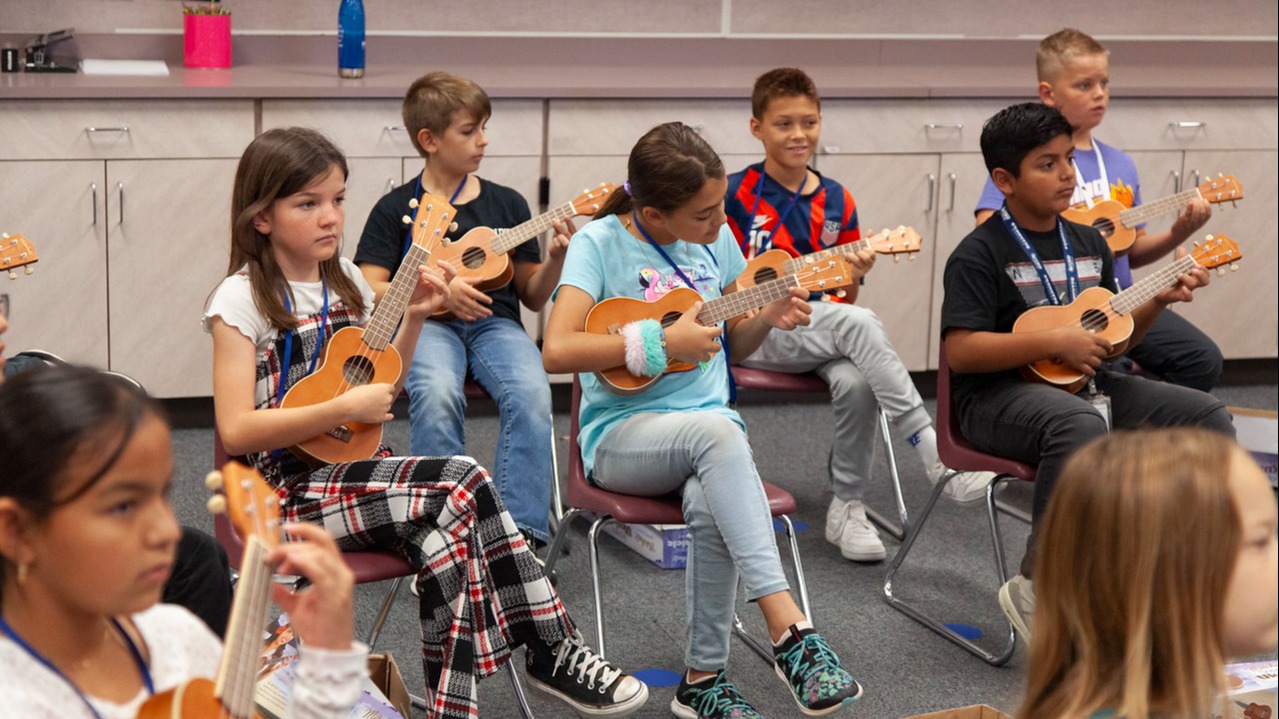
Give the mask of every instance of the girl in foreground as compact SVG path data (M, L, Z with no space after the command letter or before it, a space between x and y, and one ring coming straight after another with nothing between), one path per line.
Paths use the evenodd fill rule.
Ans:
M1225 659L1273 651L1279 638L1279 545L1276 538L1276 502L1268 480L1246 452L1227 437L1200 429L1117 432L1086 445L1065 465L1044 521L1040 570L1036 576L1037 602L1026 699L1019 717L1023 719L1132 719L1206 717L1221 713Z
M223 646L198 617L177 605L158 604L182 533L168 500L173 468L169 429L158 405L125 381L87 368L61 367L28 371L0 385L0 453L6 464L0 476L0 609L0 691L7 715L133 719L146 699L192 679L215 677ZM352 578L331 537L310 525L285 525L296 541L282 544L267 557L279 572L307 576L312 588L295 594L274 587L274 598L291 617L304 647L289 718L328 717L346 713L360 696L368 649L352 641Z
M288 388L317 368L326 340L343 327L364 325L371 317L374 294L356 267L337 253L343 230L347 163L341 152L319 133L305 128L272 129L251 142L239 162L232 202L232 240L228 275L213 292L203 321L213 337L215 414L218 430L228 453L247 456L281 497L282 512L289 520L322 525L343 550L380 547L401 553L417 571L424 660L432 717L469 717L477 714L476 681L499 670L515 647L527 644L526 667L531 688L596 717L624 716L640 708L648 696L645 685L611 666L585 645L484 470L468 457L392 457L384 446L373 459L335 464L313 469L285 449L350 422L383 423L403 381L360 385L310 407L279 407ZM393 343L408 368L424 321L445 300L451 267L418 268L419 278Z
M646 132L631 151L625 192L613 192L595 220L578 232L570 244L543 348L547 372L579 372L582 386L580 447L588 476L594 484L616 493L653 497L680 491L691 540L687 565L687 669L670 707L678 718L759 716L724 675L739 576L765 616L774 646L777 672L806 715L826 715L859 697L861 689L792 599L778 556L770 513L740 416L729 405L727 353L740 358L753 352L772 328L791 329L808 321L807 291L797 290L749 315L729 320L726 328L697 324L700 301L664 330L655 319L631 322L617 336L585 332L585 317L596 303L612 297L647 298L669 287L690 286L707 299L720 296L746 265L723 216L726 176L716 152L687 125L669 122ZM668 356L700 367L663 377L641 394L623 398L607 392L590 372L625 366L635 375L660 376ZM728 352L721 352L721 332L728 338Z

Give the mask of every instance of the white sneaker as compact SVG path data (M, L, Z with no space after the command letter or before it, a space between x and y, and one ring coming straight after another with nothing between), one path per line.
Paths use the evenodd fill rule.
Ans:
M943 494L959 505L972 505L979 504L985 501L987 487L994 481L997 475L993 472L983 471L966 471L957 473L949 481L943 490ZM946 473L951 471L939 462L929 470L928 475L930 482L935 486Z
M886 551L875 527L867 518L864 503L856 500L846 502L834 496L828 510L826 522L826 539L840 548L842 556L849 560L859 562L872 562L881 561L886 558Z
M1021 635L1024 641L1029 642L1031 638L1031 632L1030 627L1034 613L1035 599L1032 580L1018 574L1003 585L999 591L999 603L1005 614L1013 625L1017 633Z

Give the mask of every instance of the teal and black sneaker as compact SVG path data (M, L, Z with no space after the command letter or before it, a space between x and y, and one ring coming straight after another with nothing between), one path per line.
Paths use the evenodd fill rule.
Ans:
M823 716L828 715L853 702L862 694L862 688L840 664L840 660L822 637L804 622L790 627L780 645L774 646L776 672L790 688L801 711L810 716Z
M731 682L727 681L722 670L714 676L705 678L696 682L689 682L686 675L682 678L671 704L671 710L674 716L680 719L763 719L761 715L744 699Z

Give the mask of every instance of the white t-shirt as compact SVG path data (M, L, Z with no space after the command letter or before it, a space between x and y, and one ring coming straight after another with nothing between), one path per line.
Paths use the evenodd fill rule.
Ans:
M158 604L131 617L145 644L153 686L157 694L172 689L192 678L215 678L222 653L222 644L200 619L182 606ZM0 709L6 717L73 719L93 716L73 687L39 662L6 636L0 635ZM346 653L304 648L299 668L295 699L287 713L289 719L332 717L332 706L352 706L361 694L361 682L367 671L367 647L358 644ZM133 699L121 704L92 697L88 698L103 719L136 719L138 709L149 697L145 687Z

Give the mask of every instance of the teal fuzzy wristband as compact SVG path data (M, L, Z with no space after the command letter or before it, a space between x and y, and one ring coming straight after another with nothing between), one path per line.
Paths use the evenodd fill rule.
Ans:
M650 377L657 377L664 373L667 367L667 356L664 330L659 321L652 319L639 321L639 330L643 343L645 363L645 374Z

